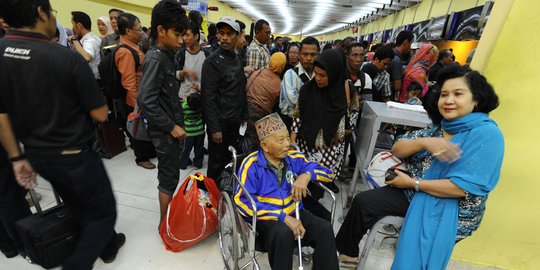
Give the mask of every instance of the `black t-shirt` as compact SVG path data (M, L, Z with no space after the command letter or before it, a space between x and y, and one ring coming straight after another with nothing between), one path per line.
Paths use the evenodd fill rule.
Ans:
M94 126L89 112L106 104L106 100L100 91L97 83L89 66L80 55L59 45L51 44L46 36L36 33L12 30L8 30L6 37L0 40L0 113L8 113L13 129L17 138L27 147L52 148L65 148L86 145L95 138Z

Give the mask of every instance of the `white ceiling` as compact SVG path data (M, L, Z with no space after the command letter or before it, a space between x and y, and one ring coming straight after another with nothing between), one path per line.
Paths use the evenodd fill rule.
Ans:
M259 19L264 19L269 22L273 33L299 35L317 35L329 32L358 21L367 21L391 14L422 1L423 0L220 0L252 18L255 21Z

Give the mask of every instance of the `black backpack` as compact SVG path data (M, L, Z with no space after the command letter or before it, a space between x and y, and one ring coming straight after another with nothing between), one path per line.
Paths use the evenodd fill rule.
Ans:
M104 93L107 98L114 99L121 98L125 98L127 91L122 85L121 80L121 75L116 65L115 60L115 55L116 51L120 48L126 48L130 50L132 54L136 64L136 69L138 69L140 65L139 57L136 51L132 48L125 44L121 44L115 48L111 51L105 54L98 66L99 73L101 78L101 85Z

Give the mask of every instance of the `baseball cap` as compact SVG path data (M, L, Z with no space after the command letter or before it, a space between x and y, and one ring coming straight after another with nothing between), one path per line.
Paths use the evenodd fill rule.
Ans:
M217 29L218 27L219 29L220 25L225 24L229 26L234 30L239 33L241 32L240 25L237 23L235 18L231 16L226 16L221 18L220 18L219 22L216 25Z

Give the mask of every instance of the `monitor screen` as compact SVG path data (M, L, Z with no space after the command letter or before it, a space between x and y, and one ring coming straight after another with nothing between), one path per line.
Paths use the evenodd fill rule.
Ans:
M432 18L430 27L429 28L429 34L428 39L431 40L436 40L443 39L445 32L448 18L448 14L443 16L435 18Z
M382 40L383 38L382 42L384 43L387 43L392 31L392 29L387 30L383 31L383 37Z
M480 35L479 29L479 25L483 8L483 6L479 6L471 9L465 10L459 13L455 22L456 23L452 23L454 27L453 33L451 39L456 40L462 40L479 39Z
M399 26L401 27L397 27L391 30L391 33L389 39L386 41L390 43L391 42L395 43L396 38L399 33L400 32L406 29L406 26Z
M380 32L375 32L374 35L372 42L374 42L379 43L384 41L382 39L383 35L383 31L378 31Z
M428 39L428 29L430 21L428 20L426 20L412 25L412 31L414 35L414 42L418 42L427 41Z
M483 11L482 11L485 15L481 21L479 27L480 27L479 32L479 36L481 36L483 32L484 28L489 17L492 9L493 7L493 2L488 1L488 2L485 3Z

